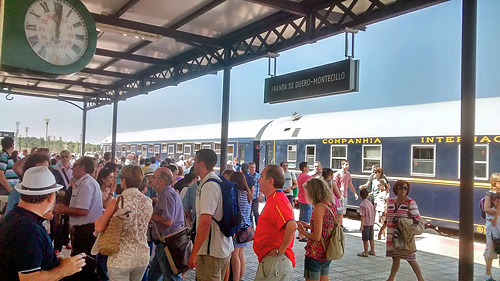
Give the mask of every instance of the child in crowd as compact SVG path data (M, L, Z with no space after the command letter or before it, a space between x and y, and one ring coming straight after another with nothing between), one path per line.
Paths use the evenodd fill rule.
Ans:
M374 246L374 208L372 203L367 199L369 193L367 189L361 189L360 194L362 201L359 207L359 210L361 218L361 222L360 231L362 231L362 238L364 251L358 254L358 256L363 257L367 257L370 255L375 255ZM368 251L368 240L370 243L370 251Z
M375 222L380 228L378 235L378 239L382 241L382 236L385 236L385 228L384 224L385 218L385 214L387 207L388 197L389 199L388 185L385 180L386 179L382 179L379 181L378 188L379 191L374 199L375 204L375 209L376 213Z
M500 239L500 223L498 223L498 219L500 212L500 193L491 193L492 209L496 211L494 216L486 212L486 246L485 251L483 255L485 259L486 265L486 281L496 281L492 277L491 271L492 267L492 263L493 259L497 259L500 252L500 247L495 247L494 239Z

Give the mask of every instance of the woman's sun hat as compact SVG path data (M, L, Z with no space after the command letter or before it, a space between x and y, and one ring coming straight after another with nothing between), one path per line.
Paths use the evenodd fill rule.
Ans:
M50 194L59 190L64 186L56 183L55 177L49 169L45 166L36 166L26 170L23 177L23 181L15 186L16 189L20 194L36 196L37 195L43 195Z

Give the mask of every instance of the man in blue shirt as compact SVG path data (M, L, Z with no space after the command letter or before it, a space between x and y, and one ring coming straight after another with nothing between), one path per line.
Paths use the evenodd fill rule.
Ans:
M85 264L84 253L68 258L58 260L50 239L45 228L41 223L45 220L43 216L52 209L56 201L56 192L63 187L57 184L55 178L48 168L44 166L30 168L25 172L23 182L15 187L21 195L21 201L0 223L0 276L6 280L58 280L80 271Z
M252 213L255 219L255 221L256 225L259 217L259 202L262 195L259 189L259 181L258 181L261 177L261 175L257 172L256 171L256 165L253 161L248 164L249 166L249 173L252 178L254 183L252 207Z
M184 213L182 203L180 196L174 189L172 185L174 177L171 171L167 168L158 168L154 173L152 179L152 187L156 190L158 200L153 211L152 220L154 224L152 234L153 241L157 244L155 251L155 256L151 262L148 277L148 281L157 281L162 275L164 280L182 280L181 274L174 275L172 271L163 247L158 244L160 239L157 234L157 230L163 236L174 232L184 227Z

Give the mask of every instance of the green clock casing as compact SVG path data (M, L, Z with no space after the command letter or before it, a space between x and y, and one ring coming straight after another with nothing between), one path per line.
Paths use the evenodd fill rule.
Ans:
M90 61L95 52L97 37L95 24L91 15L83 4L77 0L31 0L25 1L5 0L4 13L0 59L0 70L10 73L35 75L49 77L54 77L73 74L84 68Z

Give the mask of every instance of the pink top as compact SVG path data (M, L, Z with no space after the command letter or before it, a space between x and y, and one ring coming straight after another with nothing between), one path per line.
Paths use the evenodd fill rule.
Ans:
M363 199L359 207L359 210L360 216L364 216L364 226L369 226L374 225L374 209L373 205L369 200L365 199Z
M336 172L334 176L334 181L336 182L337 186L340 190L341 194L342 192L343 197L347 197L348 195L348 189L349 183L352 183L352 180L349 172L347 171L340 170Z
M303 184L308 180L312 178L311 176L307 175L307 173L302 173L297 177L298 189L298 202L301 203L305 204L309 204L306 199L307 197L305 189L303 188Z

